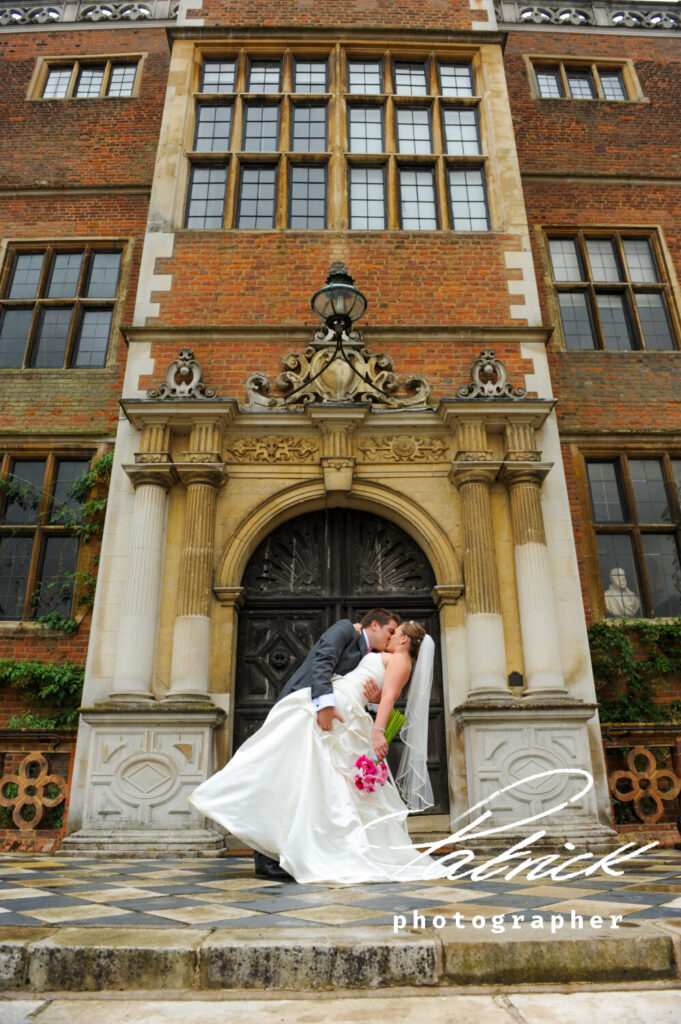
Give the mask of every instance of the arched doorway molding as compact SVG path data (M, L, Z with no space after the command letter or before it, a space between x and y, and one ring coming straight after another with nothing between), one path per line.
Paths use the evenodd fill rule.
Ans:
M400 492L372 482L360 480L354 483L351 491L340 501L334 499L334 504L373 513L389 520L409 534L422 549L430 562L438 585L462 586L463 582L460 562L452 545L441 526L418 504ZM295 485L280 492L265 501L245 517L227 542L217 568L215 584L216 590L239 587L248 561L260 542L279 525L296 516L323 508L329 503L329 497L322 480Z

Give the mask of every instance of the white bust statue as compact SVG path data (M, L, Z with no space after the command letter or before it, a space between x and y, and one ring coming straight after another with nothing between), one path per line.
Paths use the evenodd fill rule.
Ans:
M639 597L628 587L625 571L621 568L612 568L609 576L610 584L604 595L607 613L612 617L635 617L641 608Z

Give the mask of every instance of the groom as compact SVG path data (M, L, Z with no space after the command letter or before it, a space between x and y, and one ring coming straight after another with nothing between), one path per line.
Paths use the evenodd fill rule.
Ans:
M356 668L362 658L369 650L384 651L390 639L400 622L399 616L387 609L375 608L366 614L359 623L354 624L348 619L340 620L323 633L302 663L284 686L277 700L306 687L310 687L319 727L325 731L332 731L334 719L345 721L336 709L331 678L336 675L344 675ZM290 880L288 873L274 860L256 851L254 855L256 876L277 880ZM370 682L365 689L367 700L375 700L377 696L375 683Z

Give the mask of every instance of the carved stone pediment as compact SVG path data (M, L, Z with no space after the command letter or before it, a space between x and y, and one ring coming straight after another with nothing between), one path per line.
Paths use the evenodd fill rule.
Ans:
M190 348L184 348L179 351L177 358L170 363L167 369L165 382L158 388L149 389L146 396L150 399L184 399L188 398L203 399L212 399L217 397L217 391L213 388L207 387L203 379L203 369Z
M384 354L371 355L357 331L337 338L333 331L318 331L303 353L292 353L283 358L284 371L271 381L262 371L251 374L246 383L247 397L245 408L265 409L287 408L314 403L372 403L393 408L420 407L427 405L430 395L430 387L423 377L413 374L404 379L404 393L400 395L400 382L394 373L392 360ZM281 394L271 394L274 387Z
M525 397L527 392L524 387L513 388L507 377L507 371L503 362L495 356L495 352L490 348L484 348L473 364L470 383L461 386L458 390L458 397L472 399L484 398L503 399L520 399Z

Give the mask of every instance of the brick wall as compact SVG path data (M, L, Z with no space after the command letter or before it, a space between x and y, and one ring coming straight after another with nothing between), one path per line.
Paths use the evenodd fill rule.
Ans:
M381 0L324 0L323 4L314 0L280 0L276 5L266 0L205 0L195 16L203 19L205 25L266 27L319 27L326 28L345 27L374 29L395 28L406 30L443 30L470 29L472 20L485 22L486 13L477 9L473 14L468 0ZM188 18L194 16L190 8Z

